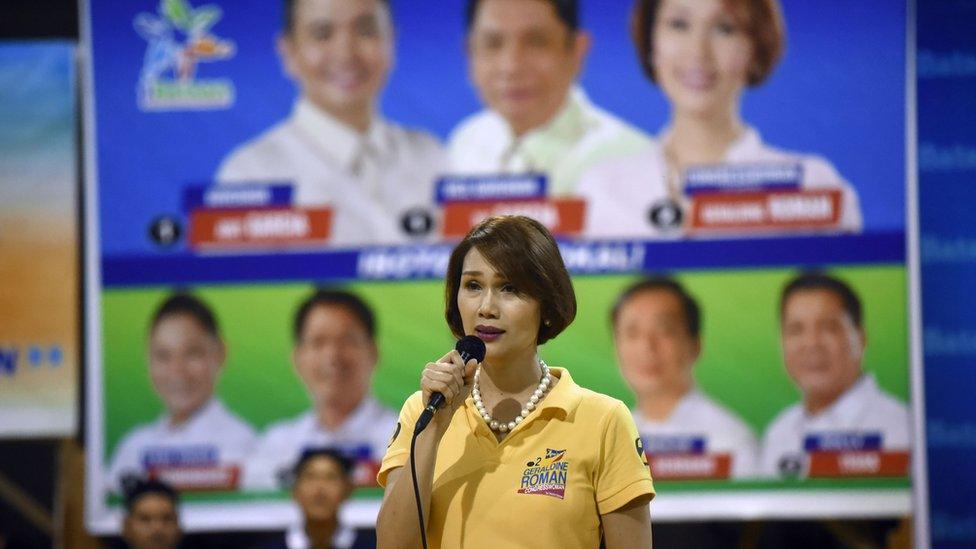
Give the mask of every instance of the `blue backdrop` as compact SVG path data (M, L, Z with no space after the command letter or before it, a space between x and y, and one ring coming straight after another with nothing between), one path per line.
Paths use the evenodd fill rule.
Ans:
M185 185L208 183L222 157L236 145L286 116L294 99L294 87L283 74L273 44L280 25L280 2L257 0L213 1L224 9L212 32L236 43L236 53L231 59L198 65L197 79L218 78L232 80L237 97L232 109L143 113L137 106L137 84L147 44L132 25L138 13L155 13L159 0L116 1L92 0L90 5L93 45L102 252L108 256L159 253L147 234L150 222L160 214L180 214L180 191ZM819 154L829 159L860 194L865 232L901 232L904 226L905 7L885 0L783 1L787 30L787 54L778 69L761 88L746 93L743 117L760 131L767 142L778 147ZM397 38L396 66L383 100L383 111L391 120L429 130L443 139L460 119L480 108L467 76L462 17L463 3L459 0L393 1ZM593 46L582 81L594 102L654 134L666 123L667 109L662 94L641 76L628 31L629 0L583 0L582 23L593 34Z
M972 30L976 15L976 2L920 2L918 8L918 78L919 184L927 446L929 479L931 536L934 548L976 547L976 476L973 472L973 457L976 453L976 406L972 405L976 388L976 298L971 290L976 277L976 170L976 116L973 99L976 95L976 33Z

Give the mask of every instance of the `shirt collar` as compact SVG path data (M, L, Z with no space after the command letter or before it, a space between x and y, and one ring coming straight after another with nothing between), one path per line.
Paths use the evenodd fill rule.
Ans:
M496 114L505 134L505 150L520 146L531 146L536 143L548 143L554 139L573 140L588 126L586 116L593 108L585 92L579 86L573 86L569 92L563 105L552 119L540 126L530 130L520 137L516 137L510 126L501 115Z
M369 130L364 134L341 122L306 99L300 97L293 107L292 118L296 124L316 146L322 149L346 170L352 170L359 157L362 146L367 145L382 157L388 156L391 148L390 142L387 138L387 125L378 114L374 115Z
M646 416L636 408L636 414L644 424L654 426L662 426L681 417L686 414L693 413L694 409L702 402L704 395L696 386L692 384L692 388L679 399L672 410L667 419L660 421L656 420L652 420Z
M550 367L550 373L560 381L555 386L542 401L539 410L552 409L562 410L567 415L573 412L578 405L582 398L581 389L572 378L568 370L564 368L554 367Z
M805 418L813 420L818 417L825 416L840 418L847 420L858 417L863 409L868 406L873 396L878 390L876 381L873 375L865 373L829 407L815 416L810 416L804 411Z
M551 409L561 413L565 417L569 415L575 410L582 398L582 389L576 384L567 370L563 368L550 367L551 376L558 378L559 382L555 386L544 398L533 413L529 415L523 425L531 422L542 415L543 410ZM477 430L479 425L483 426L487 433L491 432L484 423L474 403L473 397L468 396L463 404L466 410L465 417L473 433Z
M725 154L725 160L729 162L744 162L756 158L756 152L761 148L762 144L761 138L758 130L748 125L739 137L730 145Z
M170 427L172 417L168 414L161 418L160 425L163 430L171 432L185 432L190 430L204 421L204 418L211 416L216 413L219 413L222 409L222 405L214 396L198 410L182 425L176 428Z
M723 158L725 162L734 162L739 163L754 160L756 156L756 152L762 148L761 134L752 126L746 126L740 136L734 140L726 150ZM663 159L663 144L666 143L673 130L671 126L666 126L658 133L657 143L661 144L661 156Z
M286 532L285 537L286 545L288 549L309 549L312 545L304 529L304 525L293 524ZM335 549L347 549L351 548L355 540L355 530L340 523L333 535L331 542L331 547Z
M360 403L346 418L339 427L334 430L330 431L319 425L315 411L311 409L307 417L310 427L314 430L331 434L343 432L354 433L363 433L369 431L373 424L379 405L372 396L367 395Z

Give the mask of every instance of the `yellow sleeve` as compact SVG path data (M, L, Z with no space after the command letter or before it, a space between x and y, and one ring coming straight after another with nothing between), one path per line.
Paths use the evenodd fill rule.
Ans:
M608 412L604 420L600 462L597 468L596 483L595 489L599 514L603 515L616 510L637 498L646 495L653 497L655 493L648 464L639 435L630 412L622 402L617 401L615 406Z
M410 450L410 444L416 422L423 409L422 393L418 391L407 399L401 409L398 420L377 475L377 482L380 486L385 487L388 474L393 469L404 466L408 458Z

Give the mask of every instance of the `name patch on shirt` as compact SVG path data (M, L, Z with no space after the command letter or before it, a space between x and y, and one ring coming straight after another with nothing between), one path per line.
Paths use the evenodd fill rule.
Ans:
M645 436L644 447L646 452L653 455L658 454L704 454L707 450L707 446L706 437L699 435L676 435L670 436L654 435L652 436Z
M265 184L222 186L193 186L185 188L183 194L183 211L187 213L200 208L251 208L281 206L293 206L293 186L289 183L283 182L279 184Z
M803 173L802 165L798 163L776 163L774 164L724 164L690 167L685 172L685 180L684 191L687 197L705 193L720 193L747 190L754 191L758 190L775 191L800 190Z
M463 237L472 228L487 217L498 215L524 215L537 220L556 236L576 236L582 231L586 204L584 200L574 197L549 197L547 177L543 174L530 172L523 174L496 174L480 176L446 177L437 181L435 198L443 208L442 236L450 239Z
M883 433L877 432L851 432L816 432L806 435L803 442L803 448L807 458L807 476L815 478L857 477L900 477L907 476L910 464L910 455L907 449L884 449Z
M238 486L240 475L240 464L221 462L219 449L214 445L193 445L157 447L149 447L144 450L142 456L142 463L150 478L158 479L184 491L220 491L233 490Z
M195 251L230 251L263 250L274 248L320 246L327 244L332 231L333 209L326 205L311 207L297 207L293 205L294 189L291 184L275 183L235 186L189 187L184 190L183 197L184 212L188 220L187 244Z
M192 466L196 467L217 465L219 458L219 449L213 445L187 445L185 446L170 446L148 447L143 450L142 461L144 469L152 469L162 467L171 467Z
M570 464L565 458L566 450L558 450L547 448L545 454L526 464L517 493L522 494L538 494L563 499L565 495L565 489L567 484Z
M808 434L804 439L804 450L808 453L814 452L859 451L879 450L882 448L883 438L881 433L877 432L821 432Z
M546 198L548 185L546 176L542 174L529 173L516 175L454 176L441 178L436 183L436 199L438 204L454 202L527 200Z
M726 231L785 231L835 228L840 221L843 198L841 189L837 188L824 189L790 190L764 189L760 190L744 189L735 191L702 193L692 196L689 217L689 230L693 232Z

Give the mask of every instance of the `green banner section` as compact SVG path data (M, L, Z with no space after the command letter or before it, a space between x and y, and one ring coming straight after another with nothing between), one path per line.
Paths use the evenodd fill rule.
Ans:
M781 288L796 271L775 269L685 272L675 275L698 300L703 312L703 353L694 373L702 390L741 415L759 436L773 417L800 397L783 369L779 340L778 301ZM202 286L191 289L214 309L229 353L216 391L229 408L260 430L272 422L300 414L308 408L309 400L291 365L293 315L299 303L314 289L313 284ZM379 400L397 411L406 397L418 388L421 368L454 346L443 318L443 282L426 280L399 282L356 282L343 286L361 295L376 310L381 358L374 380L374 392ZM153 420L162 413L162 405L152 388L147 374L146 340L150 315L171 290L166 288L110 289L103 293L106 459L124 434L137 425ZM568 330L540 350L548 364L567 367L581 385L616 397L631 405L635 402L616 366L608 315L618 293L638 276L588 276L574 278L579 308L577 319ZM908 401L906 272L902 266L836 268L829 271L850 283L863 301L868 344L864 362L865 369L875 375L881 387L903 401Z

